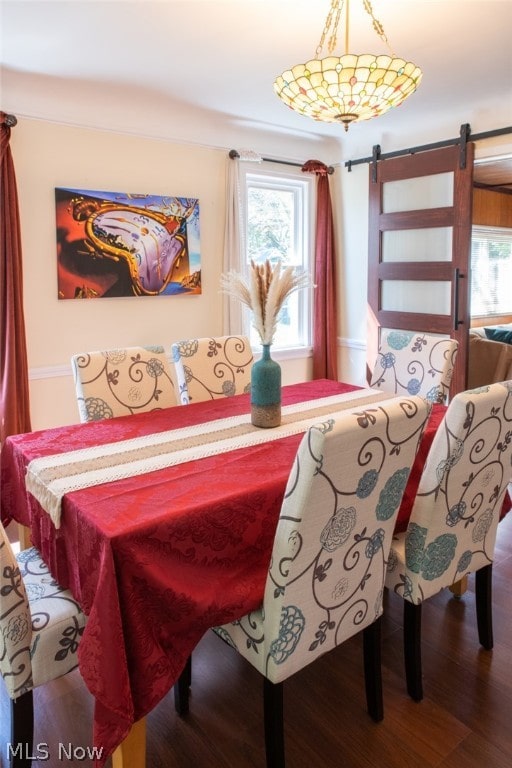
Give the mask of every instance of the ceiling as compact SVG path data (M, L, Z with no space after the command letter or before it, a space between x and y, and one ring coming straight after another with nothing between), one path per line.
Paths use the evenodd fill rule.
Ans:
M0 0L0 51L3 80L13 94L29 81L37 85L50 104L52 94L58 94L61 106L78 109L82 99L95 95L100 106L102 93L108 93L112 110L151 118L150 100L166 110L166 122L171 127L177 108L199 110L206 120L220 118L283 132L334 138L342 142L362 136L371 147L373 123L393 137L407 123L409 136L438 116L458 115L452 122L456 136L471 103L478 118L477 131L504 127L492 124L496 106L508 100L512 124L512 46L509 39L512 26L512 0L373 0L372 6L396 55L414 62L423 69L423 80L418 89L402 106L375 120L353 125L346 136L340 125L317 122L297 114L282 104L271 88L275 77L290 66L314 58L331 0ZM385 46L375 33L360 0L350 0L350 49L354 52L388 53ZM89 105L89 112L100 128L106 110ZM340 26L336 54L342 54L346 27Z
M492 161L479 163L474 166L473 179L474 183L487 188L497 191L505 191L512 194L512 158L503 158Z

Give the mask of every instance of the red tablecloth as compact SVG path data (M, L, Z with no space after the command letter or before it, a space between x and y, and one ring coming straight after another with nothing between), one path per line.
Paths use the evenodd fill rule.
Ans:
M249 397L244 396L15 436L7 439L1 454L2 520L12 518L32 529L32 538L56 579L71 590L89 617L79 649L80 671L95 700L94 745L104 748L104 759L124 739L133 722L147 714L172 687L194 647L208 628L235 619L261 604L275 528L289 472L302 435L297 435L266 445L242 449L67 494L63 501L61 526L58 530L24 486L25 469L31 459L88 446L130 438L215 419L249 411ZM323 380L283 388L283 405L359 388ZM426 452L445 409L436 405L411 477L411 487L400 511L401 527L405 527Z
M402 532L406 530L424 465L434 437L438 427L444 417L447 407L443 405L433 405L428 424L424 432L409 478L403 497L395 526L395 532Z

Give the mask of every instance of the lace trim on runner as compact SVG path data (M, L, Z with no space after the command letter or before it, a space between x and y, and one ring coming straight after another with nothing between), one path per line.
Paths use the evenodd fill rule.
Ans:
M373 390L358 390L295 404L282 408L282 425L265 431L255 427L248 421L248 414L244 414L112 443L104 444L34 459L27 465L26 486L49 515L57 528L60 524L62 498L67 493L96 485L140 475L189 461L196 460L229 451L273 441L303 432L327 415L335 416L337 411L389 399L389 394Z

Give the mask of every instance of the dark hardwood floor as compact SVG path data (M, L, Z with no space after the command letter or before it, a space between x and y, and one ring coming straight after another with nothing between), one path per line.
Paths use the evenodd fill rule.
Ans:
M477 638L473 576L462 599L456 599L446 590L426 602L423 611L424 701L415 703L405 694L402 657L402 600L391 593L386 595L383 634L383 671L385 718L377 725L366 715L360 638L353 639L285 682L285 725L288 768L491 768L509 768L512 764L512 586L512 513L499 526L493 577L494 649L489 653L480 648ZM148 717L147 768L265 768L262 726L262 686L260 674L209 631L193 655L193 682L189 717L181 720L175 713L172 691ZM91 760L81 759L90 743L92 701L77 671L35 691L36 722L34 743L48 749L49 759L33 760L34 768L59 768L76 765L91 767ZM0 684L0 763L7 767L8 703L6 691ZM77 748L74 761L59 753L59 742Z

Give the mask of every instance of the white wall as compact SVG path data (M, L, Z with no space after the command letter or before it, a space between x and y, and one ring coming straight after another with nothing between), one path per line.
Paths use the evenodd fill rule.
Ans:
M265 155L302 161L314 157L338 168L330 178L338 258L339 310L339 379L358 384L365 383L368 214L368 164L355 165L349 173L343 165L346 160L370 155L373 143L381 143L383 153L398 148L388 143L378 120L369 122L375 127L363 146L355 125L338 143L309 136L284 136L280 133L245 133L241 128L237 139L232 125L226 135L226 145L218 147L223 135L219 124L212 133L215 147L187 141L187 124L174 114L177 139L164 139L53 122L20 114L14 89L4 108L18 116L18 124L12 131L11 145L16 169L21 220L24 267L24 299L27 336L32 422L33 430L78 421L69 360L73 352L134 344L169 344L179 338L222 333L221 303L218 288L222 264L224 217L225 176L228 148L250 148ZM148 297L69 301L58 301L57 296L54 187L114 190L195 197L200 201L203 292L201 296ZM457 135L456 127L472 117L471 112L451 118L454 130L439 136L439 126L426 126L424 132L399 145L410 146ZM310 359L281 359L284 384L311 378ZM477 144L477 157L511 152L509 135ZM491 125L474 125L473 132L507 125L507 106L501 114L494 114ZM205 141L210 124L203 121L201 135L193 135L193 139Z
M69 360L73 353L96 349L134 345L163 344L168 350L175 339L222 334L222 308L219 280L222 269L225 205L225 176L228 159L226 150L23 118L18 116L18 125L12 130L11 143L16 172L21 219L24 272L24 301L30 380L32 427L36 429L79 421ZM57 287L54 187L62 187L159 194L198 198L200 207L202 294L198 296L173 296L76 300L58 300ZM289 383L310 378L310 359L282 359L283 383ZM307 144L301 157L309 158Z

